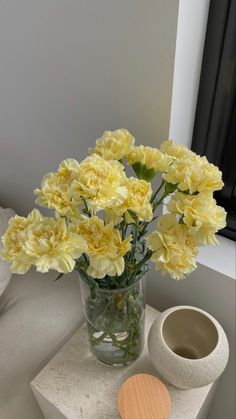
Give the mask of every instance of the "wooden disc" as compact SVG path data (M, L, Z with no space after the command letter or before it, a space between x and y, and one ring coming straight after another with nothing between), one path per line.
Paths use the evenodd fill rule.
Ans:
M169 393L165 385L160 380L153 376L148 374L138 374L131 377L124 382L119 390L118 399L118 407L122 419L166 419L169 417L171 408L171 401Z

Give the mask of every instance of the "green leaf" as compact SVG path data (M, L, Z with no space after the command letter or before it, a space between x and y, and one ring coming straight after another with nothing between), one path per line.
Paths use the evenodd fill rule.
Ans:
M169 194L174 192L177 188L177 184L172 184L167 182L165 185L165 190L166 194Z
M156 173L154 170L155 169L147 169L145 165L143 165L139 162L137 162L132 165L132 166L135 173L139 179L143 179L149 182L152 180Z
M127 211L131 217L135 222L138 222L139 221L138 217L135 212L129 209Z

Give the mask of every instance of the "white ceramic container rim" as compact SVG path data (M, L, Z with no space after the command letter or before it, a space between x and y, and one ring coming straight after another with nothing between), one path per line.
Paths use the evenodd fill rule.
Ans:
M207 312L199 308L192 306L185 305L183 306L178 306L168 309L162 314L160 322L160 333L162 341L162 342L165 347L171 354L171 355L188 363L193 361L197 363L207 359L209 357L213 356L217 349L219 342L220 335L219 332L219 326L221 329L221 327L216 319ZM211 321L215 327L217 334L217 341L215 346L213 350L207 355L203 357L195 359L196 358L186 358L181 356L177 354L170 348L165 339L163 333L163 326L165 321L168 317L170 315L175 312L180 310L191 310L199 312L204 315L207 319Z

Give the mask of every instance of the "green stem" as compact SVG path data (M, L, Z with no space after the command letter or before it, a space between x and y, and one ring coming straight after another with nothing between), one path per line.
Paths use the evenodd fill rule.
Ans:
M126 234L125 227L125 222L124 219L121 223L121 236L123 241L125 238L125 232Z
M151 203L154 201L157 195L164 185L165 184L165 180L163 179L159 187L156 191L152 196L150 202Z
M95 327L96 325L99 329L99 322L100 324L103 318L104 318L106 313L107 313L109 307L113 305L114 305L114 294L113 294L106 305L103 311L102 315L98 316L97 320L95 324Z
M135 352L131 351L130 350L128 345L132 346L132 334L133 336L132 329L129 333L129 335L126 341L120 342L117 339L115 335L111 333L109 335L112 340L113 346L118 348L119 349L123 350L126 355L128 355L132 356L132 357L136 355Z
M96 345L99 345L104 339L107 335L107 333L106 332L102 333L102 334L99 338L95 338L93 335L93 338L92 338Z
M153 252L154 251L148 250L146 254L143 258L143 259L140 260L136 266L136 269L141 267L146 261L150 259L153 253Z
M88 215L88 217L91 217L92 213L91 215L91 212L88 207L86 200L83 196L79 196L81 197L83 201L85 206L84 213Z
M132 265L134 265L135 261L135 255L137 239L137 227L134 223L133 227L132 236L133 236L133 240L131 252L131 257Z
M96 310L93 314L94 321L88 321L90 342L91 348L94 348L95 354L101 355L101 359L107 360L112 363L112 359L116 360L123 365L126 365L133 361L139 356L143 343L143 301L141 291L135 288L125 292L120 297L122 301L119 300L117 305L116 297L115 293L109 297L104 308L102 310L102 314L100 311L100 295L97 294L97 298L93 307L93 310L99 309L96 317ZM97 337L93 335L99 331L101 331L100 335ZM87 302L88 307L90 305L90 296ZM126 336L121 335L126 332ZM103 296L102 298L101 303L103 303ZM109 347L112 346L113 350Z
M89 287L91 291L91 297L94 298L96 297L96 288L98 288L98 285L94 279L87 274L85 270L81 268L77 263L75 266L75 270L77 270L80 274L83 279L87 284Z
M153 213L154 213L156 209L169 194L166 192L164 192L161 198L157 201L153 203Z
M132 281L135 277L140 268L144 265L144 263L148 261L151 257L153 253L151 250L148 250L146 254L135 266L135 268L130 278L130 281Z

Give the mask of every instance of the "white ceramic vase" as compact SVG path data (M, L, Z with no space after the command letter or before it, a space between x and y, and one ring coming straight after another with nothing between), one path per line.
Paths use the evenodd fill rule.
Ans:
M223 372L227 364L229 353L228 341L225 333L218 321L205 311L191 306L178 306L167 310L160 315L154 322L150 330L148 338L148 346L149 352L152 362L163 378L176 387L183 389L196 388L204 386L216 380Z

